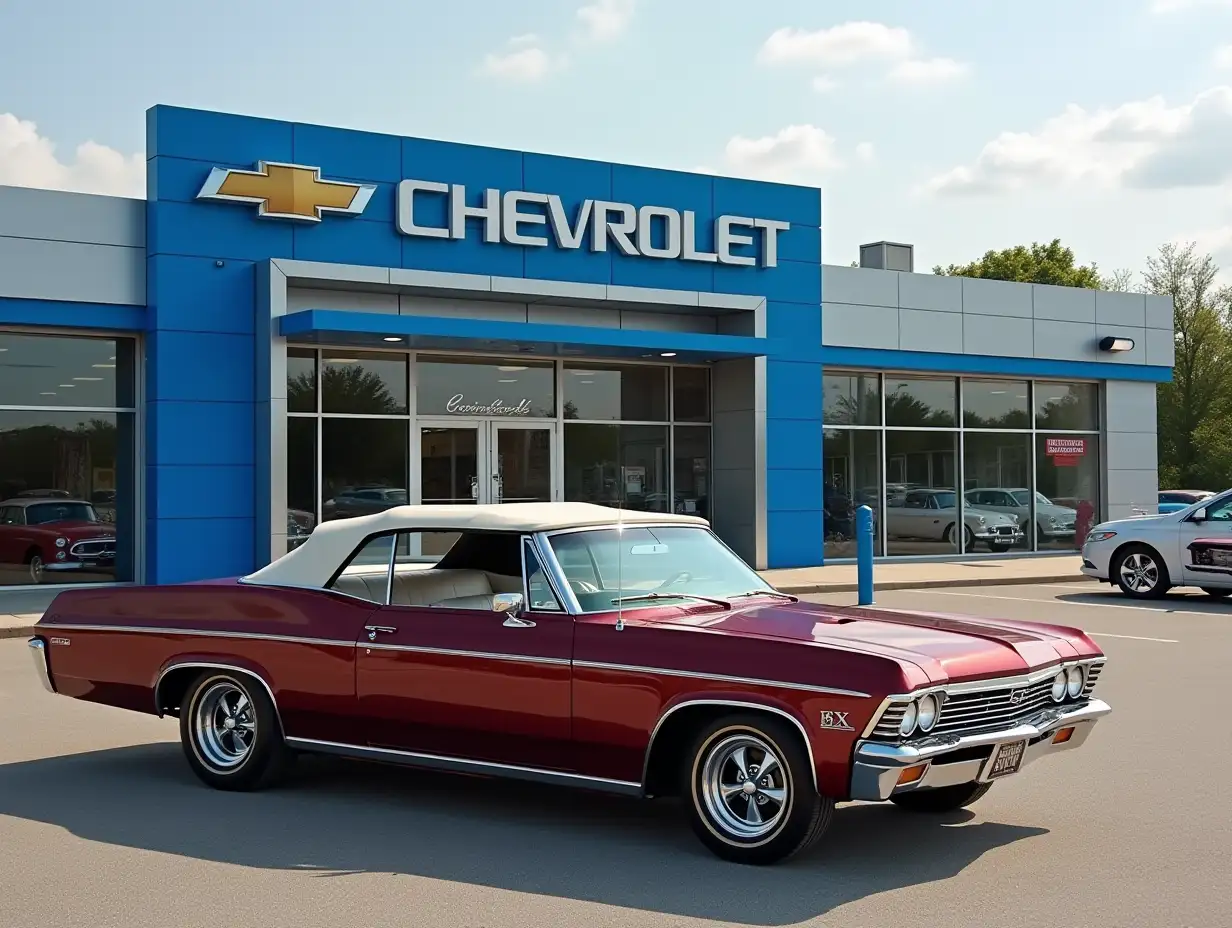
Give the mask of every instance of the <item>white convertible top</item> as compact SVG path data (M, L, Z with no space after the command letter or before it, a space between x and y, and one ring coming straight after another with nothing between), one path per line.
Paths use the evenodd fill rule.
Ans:
M462 532L471 531L534 533L565 529L647 524L671 524L707 526L707 521L697 516L623 510L587 503L544 503L540 502L481 505L410 505L391 508L372 515L330 521L319 524L299 547L244 578L247 582L274 585L320 587L325 585L341 565L366 538L374 534L406 530Z

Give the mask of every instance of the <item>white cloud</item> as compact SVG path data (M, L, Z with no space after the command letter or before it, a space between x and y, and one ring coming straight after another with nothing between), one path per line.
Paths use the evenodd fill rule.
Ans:
M837 89L839 85L837 81L828 75L818 75L813 78L811 82L811 86L814 92L821 94L829 93Z
M861 142L856 145L855 149L855 153L858 159L864 162L871 162L875 157L875 150L874 145L870 142Z
M1153 0L1149 11L1158 14L1169 14L1204 7L1232 7L1232 0Z
M141 154L127 155L91 140L78 146L71 161L63 161L57 156L55 143L40 134L35 123L21 120L11 113L0 113L0 184L47 188L78 192L116 195L140 198L145 197L145 160Z
M1072 104L1033 132L1005 131L985 145L974 161L933 177L923 189L938 194L974 194L1034 187L1080 185L1103 187L1170 188L1218 185L1232 178L1232 162L1227 153L1232 150L1232 86L1217 86L1199 94L1191 102L1170 106L1159 96L1090 111Z
M780 28L771 34L762 45L758 57L761 62L772 65L791 65L798 64L828 67L842 67L872 60L892 60L907 57L913 50L913 41L907 29L867 21L853 21L831 27L812 31L789 27Z
M841 167L843 163L837 154L835 138L821 128L808 124L787 126L773 135L756 138L737 136L729 140L724 151L725 172L745 177L776 181L815 183L820 175Z
M587 36L594 41L609 41L617 38L625 32L633 17L635 9L635 0L594 0L596 1L580 8L576 15L583 25Z
M1231 43L1218 47L1213 54L1213 63L1216 68L1223 69L1232 69L1232 42Z
M911 59L903 61L893 67L888 74L890 80L900 84L915 85L934 85L950 82L966 76L970 69L969 65L951 58L937 57L928 59Z
M550 55L542 48L538 35L526 34L509 39L507 51L500 53L491 53L485 56L481 71L490 76L527 83L539 82L553 69L554 63Z

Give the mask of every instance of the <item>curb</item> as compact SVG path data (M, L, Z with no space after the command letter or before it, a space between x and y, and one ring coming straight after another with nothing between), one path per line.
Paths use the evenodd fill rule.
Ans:
M1092 578L1067 573L1063 575L1047 576L1038 576L1027 578L982 578L974 579L874 582L874 592L919 589L989 586L1018 586L1038 583L1093 582ZM858 583L816 583L774 587L781 592L791 594L810 594L858 592Z
M34 625L28 626L6 627L0 627L0 640L5 639L27 637L31 637L37 633Z

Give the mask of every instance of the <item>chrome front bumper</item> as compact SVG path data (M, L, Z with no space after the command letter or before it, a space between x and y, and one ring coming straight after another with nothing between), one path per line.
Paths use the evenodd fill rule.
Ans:
M51 693L56 693L52 682L47 658L46 643L40 638L32 638L28 642L35 668L44 688Z
M899 744L862 740L857 742L851 780L851 800L887 801L891 796L911 791L989 781L988 773L999 746L1027 741L1019 770L1040 757L1076 748L1082 745L1097 721L1112 710L1100 699L1090 699L1086 703L1070 709L1047 709L1027 721L1012 728L966 736L953 735L919 739ZM902 786L897 785L904 770L926 765L923 775ZM1052 740L1061 728L1075 729L1067 741L1057 744Z

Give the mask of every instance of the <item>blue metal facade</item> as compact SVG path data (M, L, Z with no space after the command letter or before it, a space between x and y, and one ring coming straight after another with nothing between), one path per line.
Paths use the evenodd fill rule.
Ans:
M759 296L766 297L767 509L768 561L778 567L819 564L822 556L821 403L821 198L818 190L159 106L148 112L146 552L146 580L161 583L246 572L259 563L260 469L268 466L258 438L256 370L262 346L256 289L259 265L273 258ZM620 253L488 244L477 235L463 240L414 239L397 233L394 190L407 177L465 185L476 198L485 187L556 192L570 211L585 198L670 206L696 212L701 248L710 248L714 219L723 214L766 217L792 223L780 237L777 267L748 267L628 257ZM196 200L204 180L215 166L251 170L260 160L320 167L326 179L376 184L376 191L363 215L303 224L258 219L254 209ZM672 349L708 351L704 335L671 335ZM627 330L589 330L589 337L609 337L616 348ZM667 345L665 333L653 332L642 343ZM423 221L444 224L444 214Z

